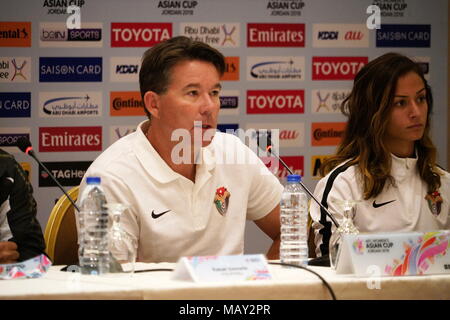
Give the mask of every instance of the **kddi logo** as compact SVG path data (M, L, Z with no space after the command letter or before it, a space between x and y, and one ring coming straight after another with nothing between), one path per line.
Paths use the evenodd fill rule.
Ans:
M136 74L138 73L139 65L117 65L116 68L116 73L119 74Z

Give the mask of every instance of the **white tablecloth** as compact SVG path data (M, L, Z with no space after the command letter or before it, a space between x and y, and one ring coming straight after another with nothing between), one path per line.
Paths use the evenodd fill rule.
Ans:
M276 265L268 265L272 275L272 280L197 283L190 281L173 280L171 271L138 273L132 274L110 274L103 276L91 276L59 271L63 266L52 266L48 272L40 279L0 280L0 299L144 299L229 300L278 300L301 299L332 299L329 292L318 277L304 270L296 269L289 269ZM338 299L450 299L450 275L407 276L403 277L382 277L377 279L357 277L353 275L336 275L334 271L329 268L319 267L309 267L319 273L332 287ZM167 263L157 264L138 264L138 269L175 268L175 264Z

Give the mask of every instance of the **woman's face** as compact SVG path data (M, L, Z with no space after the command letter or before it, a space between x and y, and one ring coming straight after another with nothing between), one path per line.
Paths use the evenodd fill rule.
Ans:
M428 104L426 98L426 91L425 84L417 73L410 72L399 78L396 85L395 95L388 120L387 129L383 139L385 144L390 152L399 157L407 157L414 155L414 141L422 139L427 121Z

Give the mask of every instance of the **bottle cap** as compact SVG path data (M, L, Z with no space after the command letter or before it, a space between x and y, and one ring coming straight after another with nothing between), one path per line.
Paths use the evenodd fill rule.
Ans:
M100 184L101 182L101 178L99 177L87 177L86 179L86 183L89 184Z
M287 182L300 182L301 180L301 176L296 174L292 174L294 175L288 175L287 178Z

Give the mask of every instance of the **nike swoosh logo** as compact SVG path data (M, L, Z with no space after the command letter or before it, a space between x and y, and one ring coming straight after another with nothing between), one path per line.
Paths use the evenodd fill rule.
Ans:
M156 219L160 217L166 213L172 210L168 210L161 213L157 214L154 213L154 210L152 210L152 215L151 213L152 218Z
M377 203L375 202L376 200L373 201L373 206L374 208L378 208L393 202L397 200L393 200L382 203Z

